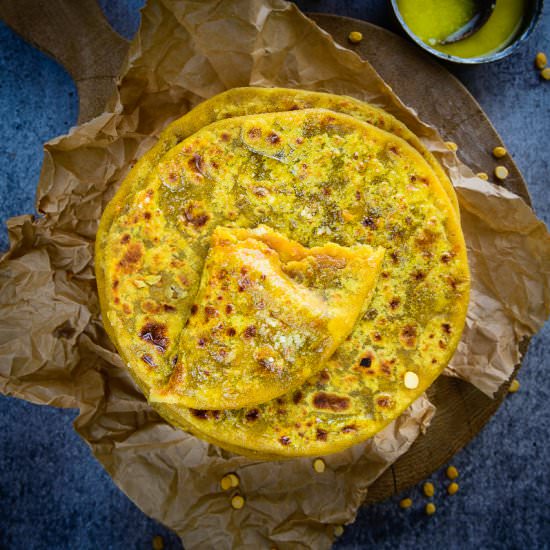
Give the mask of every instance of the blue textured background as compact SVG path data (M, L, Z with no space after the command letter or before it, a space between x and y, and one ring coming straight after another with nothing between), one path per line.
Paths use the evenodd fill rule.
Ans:
M443 472L435 474L437 514L429 519L421 512L425 502L417 488L409 493L414 499L414 508L404 513L396 505L401 497L361 510L357 522L348 528L335 547L342 550L371 547L386 548L550 548L550 407L550 374L549 369L550 325L534 338L519 376L522 385L519 393L508 397L485 430L452 461L460 470L460 492L451 498L444 495ZM150 548L153 535L162 534L167 548L182 548L176 536L144 515L119 491L70 426L77 412L37 406L0 396L0 549L105 549ZM4 218L33 211L34 192L42 161L42 143L68 130L77 120L78 100L74 83L59 65L31 47L0 22L0 180L0 215ZM492 65L450 69L464 82L488 114L526 177L537 214L550 223L550 82L542 82L533 68L533 58L538 49L550 53L550 14L548 5L535 34L514 56ZM305 11L325 11L364 19L393 29L388 2L381 0L359 1L304 0L297 3ZM114 28L129 39L138 28L140 0L101 0L102 7ZM6 233L2 228L0 249L6 248Z

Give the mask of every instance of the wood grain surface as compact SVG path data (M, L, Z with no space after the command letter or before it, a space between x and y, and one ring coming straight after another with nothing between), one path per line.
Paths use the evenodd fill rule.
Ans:
M444 138L460 144L460 157L475 171L492 172L496 163L488 152L482 152L475 144L486 143L490 148L503 143L478 104L462 84L442 66L411 43L390 32L363 21L333 15L311 14L312 18L341 44L352 49L368 60L405 103L415 109L421 118L437 127ZM76 81L80 101L79 124L103 112L106 101L111 96L129 44L109 26L95 0L1 0L0 17L26 40L61 63ZM421 481L450 460L455 453L472 440L499 407L507 392L507 387L502 387L495 399L490 399L468 383L457 379L441 376L428 391L428 396L438 410L427 433L419 437L411 449L373 484L367 496L367 504L385 499ZM510 175L505 186L530 202L526 185L517 167L507 158ZM352 29L363 33L364 39L359 45L351 46L346 39ZM399 52L400 64L394 64L395 52ZM524 342L523 353L528 345Z

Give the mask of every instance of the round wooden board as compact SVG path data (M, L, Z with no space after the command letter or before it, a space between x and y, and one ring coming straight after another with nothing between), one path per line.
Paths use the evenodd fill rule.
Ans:
M475 100L455 77L416 46L390 32L363 21L333 15L311 14L312 18L344 47L349 47L368 60L405 103L415 109L421 118L438 128L444 138L460 144L460 157L475 171L492 172L496 163L489 153L481 154L473 144L503 145L500 138ZM46 3L29 0L4 0L0 5L0 17L27 40L59 61L75 79L80 99L80 123L100 114L113 89L115 81L129 44L109 27L95 0L50 0ZM495 412L506 395L507 387L502 387L495 399L491 399L469 384L457 379L441 376L428 391L428 396L438 410L427 433L419 437L411 449L376 481L369 490L366 503L381 501L423 480L450 460L452 456L472 439ZM513 161L507 161L510 174L505 186L529 201L527 187ZM351 46L346 37L352 29L362 32L364 39L358 46ZM399 63L395 64L396 52L399 56Z

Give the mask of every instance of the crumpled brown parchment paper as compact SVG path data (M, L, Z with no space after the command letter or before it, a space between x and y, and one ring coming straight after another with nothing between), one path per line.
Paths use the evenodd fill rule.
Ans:
M327 472L316 475L309 459L265 463L230 454L169 426L150 408L130 378L101 326L93 267L93 242L100 215L134 160L152 145L161 129L202 100L230 87L252 85L296 87L351 95L381 106L398 117L420 136L448 168L458 192L473 278L473 287L466 331L447 373L468 380L490 395L509 377L520 358L519 341L540 329L550 310L550 235L528 206L516 195L475 177L445 146L438 134L401 103L367 62L340 46L289 3L279 0L178 1L151 0L143 12L141 29L133 41L114 96L103 115L46 144L44 164L37 193L37 208L42 217L22 216L8 220L11 247L0 263L0 388L3 393L43 404L81 408L75 427L122 490L144 511L178 532L187 548L329 548L333 537L333 525L352 522L370 484L408 448L429 423L435 410L425 397L418 399L403 415L374 438L343 453L326 457ZM246 506L238 512L230 508L230 494L218 488L221 476L238 470Z

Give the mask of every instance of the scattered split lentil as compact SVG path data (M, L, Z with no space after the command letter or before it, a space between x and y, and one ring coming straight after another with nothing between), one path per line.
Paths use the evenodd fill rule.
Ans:
M456 467L451 465L446 468L446 476L451 482L447 487L447 492L449 495L453 495L457 493L459 489L459 484L453 480L459 478L459 473ZM432 482L427 481L423 485L423 494L430 499L435 495L435 488ZM404 510L410 508L413 504L412 498L404 498L399 503L400 508ZM436 510L436 505L432 502L428 502L425 506L425 513L428 515L433 515Z
M349 33L348 38L348 39L351 43L356 44L360 43L362 41L363 37L362 33L358 31L353 31Z
M446 141L445 144L447 148L448 149L453 152L456 152L458 149L458 145L454 142L450 141Z
M334 534L336 537L340 537L344 532L344 530L343 526L339 525L336 525L334 529Z
M507 150L503 147L501 146L497 146L493 148L492 153L495 158L502 158L507 155Z
M432 515L435 513L436 509L436 507L434 503L430 502L426 504L425 509L425 513L428 515Z
M503 180L507 178L509 174L509 173L508 169L504 166L498 165L494 170L494 174L498 179Z
M417 374L411 371L407 371L404 376L404 384L407 389L414 389L418 387L419 383L419 378Z
M313 465L313 469L318 473L323 473L325 470L325 462L321 459L319 458L314 460Z
M476 174L477 177L485 181L488 181L489 177L487 173L483 172L480 172Z
M426 497L431 497L435 494L435 490L434 485L430 482L425 482L423 486L423 492Z
M520 382L516 379L514 379L511 383L508 389L509 394L510 393L514 393L517 392L520 388Z
M237 475L233 473L226 475L221 479L220 484L222 490L226 491L230 489L231 488L235 488L239 486L239 479Z
M400 501L399 506L403 509L407 509L411 507L413 502L411 498L405 498Z
M231 487L231 482L228 476L224 476L221 480L220 483L221 489L224 491L226 491L230 489Z
M543 79L546 80L550 80L550 67L547 67L542 70L540 74Z
M446 473L447 477L451 480L455 480L459 475L458 470L452 465L447 468Z
M539 52L536 54L535 61L535 65L537 69L541 70L545 68L547 64L547 57L545 53L543 52Z
M454 482L450 483L447 489L448 494L450 495L454 495L459 489L459 487L458 483Z
M231 504L234 509L239 510L237 509L242 509L244 506L245 501L243 497L240 495L235 495L231 500Z
M152 546L153 550L163 550L164 548L164 541L162 537L158 535L153 538L152 542Z

